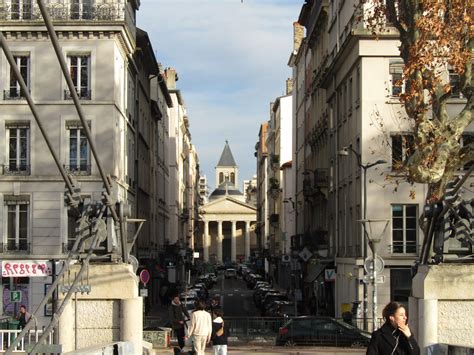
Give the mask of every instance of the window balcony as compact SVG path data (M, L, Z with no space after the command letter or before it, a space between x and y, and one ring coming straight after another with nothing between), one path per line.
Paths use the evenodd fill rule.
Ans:
M3 175L14 176L27 176L31 174L31 166L29 165L3 165Z
M91 100L91 90L86 89L82 89L76 92L80 100ZM72 95L70 91L68 90L64 90L64 100L72 100Z
M10 88L12 89L4 90L3 95L3 99L8 101L11 100L25 100L25 95L23 91L15 88Z
M65 168L66 172L72 175L79 176L87 176L91 175L91 165L64 165L64 170Z
M118 0L112 3L80 1L49 0L46 4L49 13L53 21L121 21L125 20L125 6L122 0ZM0 4L0 21L43 21L43 19L36 1L29 4L24 4L21 7L17 4Z

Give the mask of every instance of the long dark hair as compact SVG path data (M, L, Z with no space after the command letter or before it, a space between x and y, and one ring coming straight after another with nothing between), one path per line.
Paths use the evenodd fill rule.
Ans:
M196 310L204 310L206 308L206 304L203 300L199 300L196 304Z
M406 312L406 307L402 304L398 302L393 301L393 302L388 303L384 308L382 312L382 315L386 322L390 322L390 316L394 316L394 315L399 308L404 308ZM408 317L408 312L407 314L407 319Z

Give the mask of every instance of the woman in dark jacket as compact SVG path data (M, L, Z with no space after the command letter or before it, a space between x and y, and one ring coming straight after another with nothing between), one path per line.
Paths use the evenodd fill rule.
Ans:
M386 323L379 329L372 333L372 337L367 350L367 355L419 355L420 351L419 347L408 326L407 321L407 316L405 308L403 305L397 302L390 302L384 309L382 313Z
M214 355L227 355L228 335L228 327L224 323L223 317L223 312L219 309L214 309L213 313L212 332L211 338L213 345Z

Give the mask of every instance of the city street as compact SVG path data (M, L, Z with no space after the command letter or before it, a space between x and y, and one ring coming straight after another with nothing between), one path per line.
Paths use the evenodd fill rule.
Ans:
M245 282L239 277L236 279L225 279L223 274L219 273L217 284L209 293L211 298L216 296L220 298L220 303L224 313L224 317L235 317L256 316L260 316L259 310L256 308L252 297L253 291L247 288Z

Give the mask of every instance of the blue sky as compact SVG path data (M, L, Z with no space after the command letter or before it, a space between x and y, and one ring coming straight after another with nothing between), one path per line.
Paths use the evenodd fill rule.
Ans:
M284 94L286 79L292 75L287 63L292 49L293 22L297 20L304 0L242 0L200 0L142 0L136 24L148 33L153 45L157 59L165 67L173 67L177 70L179 78L177 85L182 93L189 117L192 140L197 149L202 173L208 175L211 192L214 187L214 170L227 138L240 170L240 184L256 173L256 162L254 150L260 124L268 119L270 103L277 97Z

